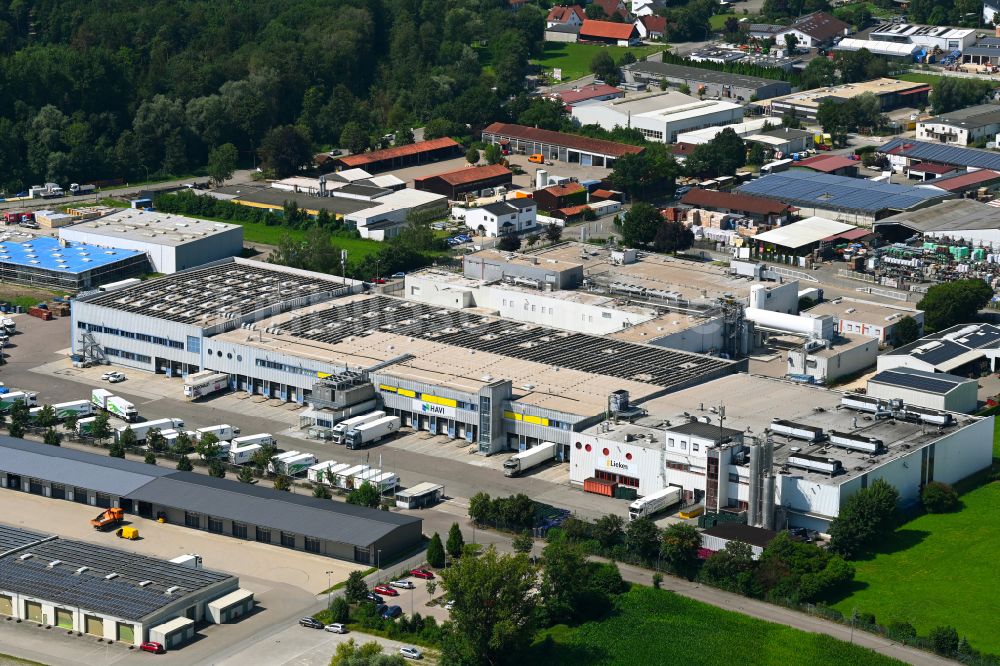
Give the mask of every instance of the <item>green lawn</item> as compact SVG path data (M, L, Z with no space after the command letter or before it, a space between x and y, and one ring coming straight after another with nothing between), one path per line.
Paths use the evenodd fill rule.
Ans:
M927 514L908 523L897 531L880 553L871 560L856 562L856 586L861 588L833 606L848 617L853 611L874 613L880 625L897 620L910 622L922 636L935 626L952 625L977 650L1000 654L1000 634L997 630L996 572L995 559L1000 546L1000 483L993 482L962 495L963 509L953 514Z
M270 245L276 245L285 234L289 235L294 239L300 240L305 237L306 231L291 229L281 226L271 226L260 223L243 222L231 220L224 221L242 226L244 230L244 241L249 244L258 243ZM367 239L335 236L332 240L333 244L339 248L347 250L351 262L359 261L365 257L378 251L383 246L380 242Z
M710 17L709 22L711 31L721 31L724 29L725 23L728 18L734 17L738 19L742 17L733 14L718 14Z
M630 51L637 59L667 49L668 45L656 46L621 47L590 44L550 42L545 42L543 57L530 61L545 69L562 68L562 81L574 80L590 74L590 64L594 56L599 52L606 49L610 52L614 60L618 63L626 51Z
M918 83L924 83L932 85L936 85L942 77L938 75L912 72L893 77L900 80Z
M897 665L902 663L867 650L826 636L804 632L781 625L769 623L687 599L666 591L642 587L635 587L616 601L616 610L611 617L572 628L562 625L543 631L537 637L530 656L522 663L549 666L613 665L634 666L652 666L706 664L780 666L799 664L839 666Z

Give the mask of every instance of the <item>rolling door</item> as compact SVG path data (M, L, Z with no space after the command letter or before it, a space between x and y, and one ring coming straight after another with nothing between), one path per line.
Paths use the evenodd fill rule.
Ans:
M116 635L118 641L130 644L134 643L134 629L133 625L126 623L117 623L117 630Z
M0 615L13 616L12 599L10 596L4 595L0 595Z
M88 615L89 616L85 616L85 633L95 636L102 637L104 636L103 622L102 618Z
M25 604L27 620L41 624L43 623L42 605L38 602L27 601Z
M56 625L61 628L71 630L73 629L73 614L70 610L59 608L55 608L56 620Z

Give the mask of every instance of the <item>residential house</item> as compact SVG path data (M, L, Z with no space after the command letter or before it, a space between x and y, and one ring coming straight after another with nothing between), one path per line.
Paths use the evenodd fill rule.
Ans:
M1000 130L1000 104L982 104L936 116L916 124L916 136L917 140L936 141L966 146L980 139L992 139Z
M627 6L623 0L594 0L593 4L599 6L603 11L606 18L610 20L619 20L624 23L628 23L632 21L632 17L630 14Z
M658 14L656 13L666 6L665 0L632 0L631 7L631 14L635 17L639 17Z
M662 39L666 33L667 25L667 21L666 17L651 14L639 17L635 22L635 26L641 38L645 40L653 40Z
M846 36L852 30L850 25L825 12L814 12L796 19L789 27L784 27L774 34L778 47L784 47L786 35L791 34L797 38L797 46L805 48L815 48L833 43L835 38Z
M546 27L550 28L557 25L581 26L586 17L583 8L579 5L559 5L551 8L546 19Z
M537 202L529 198L516 198L471 209L466 212L465 219L466 225L480 235L494 237L534 230L537 224Z

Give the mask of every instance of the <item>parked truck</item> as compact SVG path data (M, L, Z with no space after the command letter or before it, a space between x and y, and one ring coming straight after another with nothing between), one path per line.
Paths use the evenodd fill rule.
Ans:
M135 422L138 418L138 413L134 404L118 396L111 396L106 400L105 409L111 414L127 422Z
M91 401L92 405L96 408L102 410L106 410L106 402L108 398L113 397L113 393L106 389L98 388L92 390Z
M55 412L55 416L59 419L64 419L71 415L75 415L78 417L90 416L93 412L93 406L91 402L87 400L78 400L69 402L59 403L52 405Z
M229 460L231 448L231 442L224 440L217 442L218 450L214 458L221 460ZM200 453L200 457L205 460L209 459L204 455Z
M103 511L96 517L90 521L94 529L101 530L118 525L123 521L124 517L123 509L116 507L112 507Z
M20 402L24 403L29 408L37 406L37 393L21 391L10 391L0 395L0 412L7 412L12 408L15 403Z
M174 430L185 427L183 420L174 418L165 418L122 427L115 430L115 442L120 441L121 437L127 429L131 429L136 437L136 441L141 443L145 441L150 431L158 429L162 432L168 430Z
M255 444L263 447L276 445L276 441L270 433L259 433L257 434L235 437L231 440L232 445L236 447L243 447Z
M250 463L255 452L262 449L261 444L251 444L239 447L235 445L235 440L232 441L229 451L229 460L231 464L238 465L242 465Z
M298 476L306 473L311 465L316 464L317 459L313 454L305 453L300 454L286 458L280 462L278 471L289 476Z
M268 471L273 474L282 473L283 465L285 461L296 456L301 455L301 452L295 450L291 451L287 451L273 456L268 465Z
M96 186L89 184L82 184L72 183L70 186L70 193L77 196L83 196L96 193Z
M352 417L342 421L333 427L332 432L332 442L335 444L343 444L346 433L360 425L374 421L386 417L385 411L379 411L370 412L370 413Z
M231 440L240 434L240 428L225 424L221 424L200 428L195 431L195 439L200 442L204 436L209 434L213 434L220 440Z
M198 399L229 388L230 375L226 373L207 371L203 371L189 375L185 380L183 390L185 397L191 400Z
M359 425L348 431L344 436L344 441L348 449L359 449L374 444L386 436L399 430L400 426L400 420L398 416L386 416L381 418Z
M639 518L651 516L658 512L676 504L680 503L683 497L683 492L682 488L673 486L654 492L632 502L629 507L629 520L635 520Z
M97 417L86 417L78 420L76 424L75 431L78 436L83 436L91 434L93 430L93 425Z
M552 442L543 442L538 445L520 452L514 455L503 463L504 472L505 476L513 477L531 468L550 460L554 459L557 445Z

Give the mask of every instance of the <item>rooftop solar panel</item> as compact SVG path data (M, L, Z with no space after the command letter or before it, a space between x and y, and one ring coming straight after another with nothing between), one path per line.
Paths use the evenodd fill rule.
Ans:
M871 381L884 384L942 395L948 393L959 385L954 380L932 377L922 374L899 372L891 370L879 373L873 377Z
M883 154L901 147L900 154L912 159L945 164L956 166L995 169L1000 169L1000 154L989 151L907 139L895 138L878 149Z
M806 172L789 171L765 176L742 185L736 190L741 193L766 197L794 205L848 211L858 211L872 213L885 210L907 210L922 203L950 198L950 194L922 188L869 181L864 179Z

